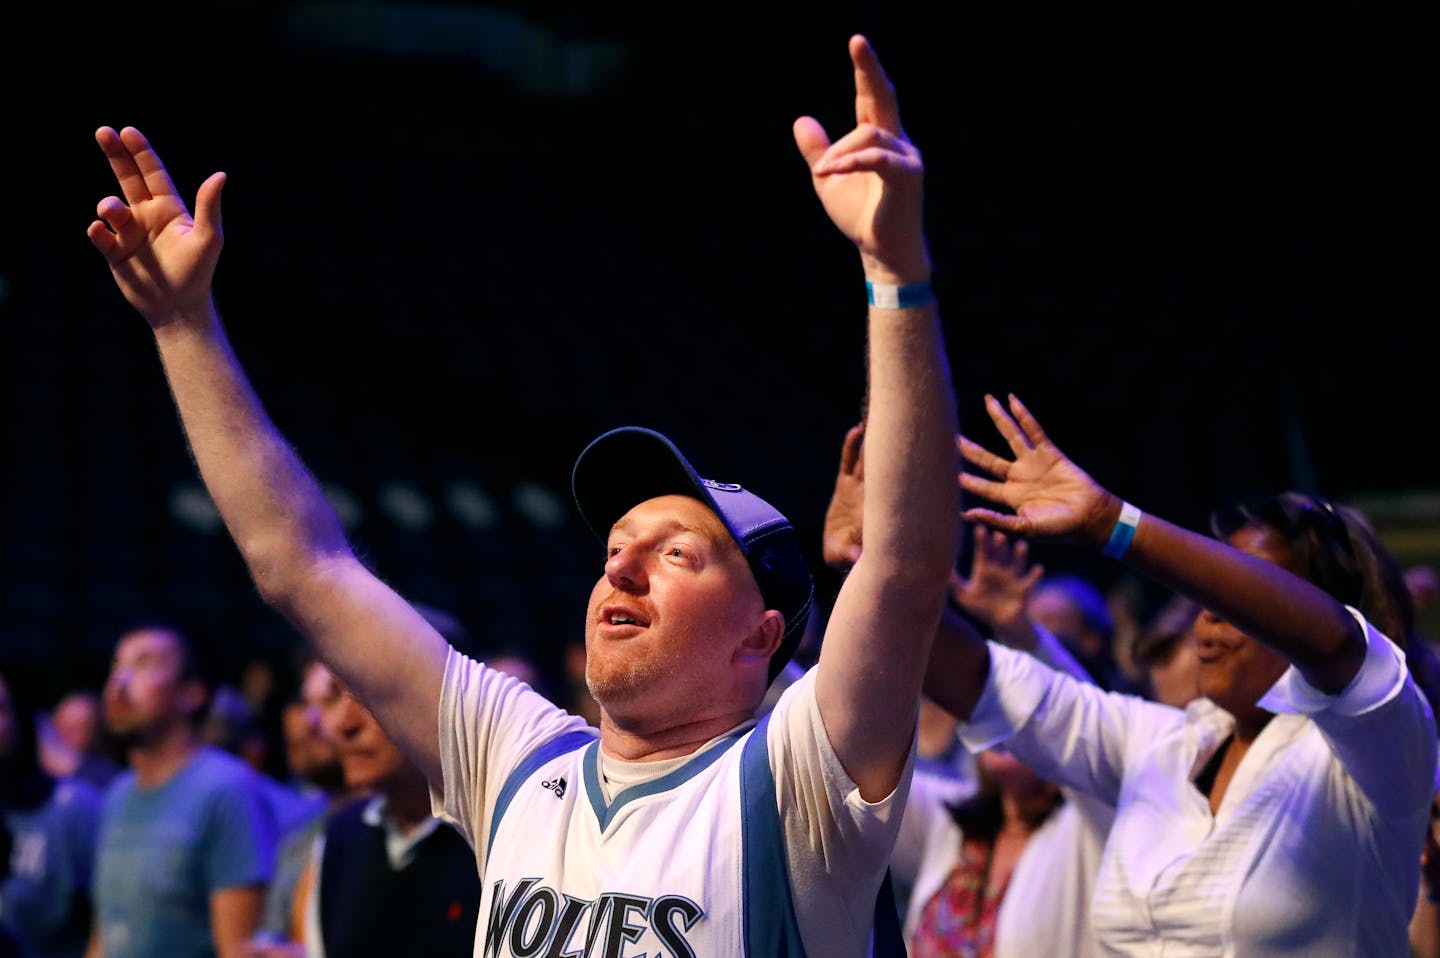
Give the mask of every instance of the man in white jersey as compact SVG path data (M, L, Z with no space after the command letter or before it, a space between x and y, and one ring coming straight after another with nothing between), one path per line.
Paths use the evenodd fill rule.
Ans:
M856 88L856 129L833 143L814 118L797 119L793 133L825 211L860 253L869 296L866 548L834 602L817 665L756 725L757 709L804 627L810 588L788 524L767 502L726 482L705 482L665 437L637 428L608 433L583 452L572 476L578 506L609 549L586 614L587 681L602 711L598 733L517 681L453 651L417 611L357 560L320 488L272 425L232 353L209 288L221 246L219 172L201 184L193 219L147 140L135 129L96 131L125 196L102 199L89 233L127 299L148 321L200 472L263 597L292 621L430 779L439 813L456 823L474 846L484 885L476 955L864 955L871 944L873 913L908 788L922 675L957 547L956 415L923 228L923 163L901 128L893 89L865 38L849 41Z

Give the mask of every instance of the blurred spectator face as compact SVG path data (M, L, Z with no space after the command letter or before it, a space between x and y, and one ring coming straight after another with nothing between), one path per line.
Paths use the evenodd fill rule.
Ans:
M979 753L977 759L981 772L1004 794L1017 798L1048 796L1053 793L1054 787L1040 777L1029 767L1001 748L990 748Z
M228 685L220 685L212 695L209 708L201 727L201 736L203 740L241 758L258 771L265 771L269 743L257 715L238 690Z
M1406 587L1410 592L1415 609L1426 609L1440 601L1440 569L1433 565L1419 564L1405 569L1403 574Z
M100 721L98 701L93 694L86 692L72 692L61 698L52 711L52 725L63 742L79 753L88 753L96 748Z
M295 702L286 707L282 715L282 728L285 742L287 765L292 774L308 782L329 790L343 785L343 772L336 747L323 733L319 721L319 711L304 702Z
M1168 658L1150 665L1148 674L1155 701L1181 709L1200 695L1199 684L1199 660L1193 635L1187 634L1176 642Z
M376 789L407 770L409 763L400 750L385 734L371 713L356 700L342 681L321 664L310 666L302 687L305 703L317 711L322 735L336 748L344 773L345 784L351 788L368 791Z
M1040 587L1034 591L1027 605L1027 612L1033 619L1057 637L1072 653L1085 657L1095 657L1105 650L1105 638L1094 631L1086 622L1082 610L1062 589Z
M188 723L192 715L205 704L205 691L201 682L183 679L183 654L179 639L168 631L147 629L124 635L117 646L103 694L105 720L109 729L127 745L142 744L168 731L178 722Z
M245 663L241 673L239 690L246 703L257 713L262 713L275 691L275 677L273 665L263 659L253 659Z
M1043 779L1029 766L1017 759L1002 747L993 747L977 754L977 765L983 788L996 790L1022 819L1034 822L1040 820L1060 801L1061 795L1057 786Z

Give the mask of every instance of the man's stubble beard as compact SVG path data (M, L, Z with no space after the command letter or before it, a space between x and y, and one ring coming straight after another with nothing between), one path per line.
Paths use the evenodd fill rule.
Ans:
M587 661L586 676L586 685L595 701L603 707L621 704L634 698L653 686L654 680L664 672L664 662L651 648L644 655L628 657L624 662L610 665L602 675L593 667L593 659Z

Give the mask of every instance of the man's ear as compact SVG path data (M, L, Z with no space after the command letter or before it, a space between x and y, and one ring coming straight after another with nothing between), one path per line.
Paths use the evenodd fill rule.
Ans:
M737 662L757 660L767 663L779 647L783 637L785 624L783 614L773 609L764 612L753 630L742 640L735 653Z

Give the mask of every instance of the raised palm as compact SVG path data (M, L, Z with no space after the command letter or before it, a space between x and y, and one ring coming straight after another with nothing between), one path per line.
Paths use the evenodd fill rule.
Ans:
M819 122L808 116L796 120L793 131L798 148L809 165L815 190L832 221L865 254L898 273L893 280L906 281L927 277L929 268L921 229L923 164L919 152L901 129L895 92L871 46L864 37L854 36L849 45L856 85L856 128L832 143Z
M969 576L962 576L957 569L952 575L951 590L955 601L962 607L984 621L1001 630L1012 628L1025 613L1030 591L1045 571L1043 565L1029 563L1028 543L976 524L973 533L974 544Z
M129 126L118 132L107 126L96 131L96 140L109 161L124 199L109 195L96 206L97 219L88 227L87 236L104 256L123 295L155 328L206 302L223 241L220 220L220 193L225 178L223 173L212 174L197 191L197 214L193 218L160 159L141 132Z
M961 473L960 484L965 491L1012 509L1011 515L984 508L966 509L963 517L1009 534L1032 538L1077 538L1100 517L1106 505L1106 493L1089 476L1062 454L1017 397L1010 396L1008 412L994 397L986 396L986 409L1014 456L1008 460L963 437L959 441L961 456L969 463L995 478L990 480L970 472Z

